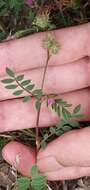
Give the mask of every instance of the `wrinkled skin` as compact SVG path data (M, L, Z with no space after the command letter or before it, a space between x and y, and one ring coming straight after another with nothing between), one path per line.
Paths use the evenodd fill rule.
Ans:
M44 90L47 94L54 93L62 94L60 96L74 105L81 104L82 108L82 112L85 116L84 120L86 121L90 119L90 92L89 88L90 84L90 58L89 60L90 52L90 23L78 26L54 31L55 36L60 44L60 49L58 54L52 56L50 59L45 81ZM90 130L89 126L86 128L72 131L65 134L48 144L45 150L40 150L38 154L38 160L37 164L39 169L47 176L49 180L55 180L72 179L84 176L90 176ZM33 82L40 87L42 79L43 67L45 66L46 56L46 50L43 49L42 44L42 40L47 33L39 33L25 38L4 43L0 45L0 79L4 79L5 75L5 70L6 66L13 68L16 73L25 73L26 78L31 78ZM14 97L11 92L4 88L4 84L0 83L0 123L0 132L11 131L26 128L31 128L35 126L36 116L36 112L34 104L34 97L29 103L25 104L22 101L22 97L18 99L14 99ZM25 175L29 175L31 166L35 163L35 153L31 147L27 147L18 142L13 141L8 144L2 149L2 154L5 160L14 166L17 155L20 155L20 159L17 168L21 173ZM56 123L59 119L55 113L47 109L43 103L40 118L40 127L49 126Z

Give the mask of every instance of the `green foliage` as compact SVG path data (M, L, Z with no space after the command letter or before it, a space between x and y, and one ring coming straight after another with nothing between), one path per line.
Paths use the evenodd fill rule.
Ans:
M16 190L28 190L29 187L32 187L32 190L48 190L47 184L47 180L46 177L39 172L37 166L35 165L33 165L30 172L30 178L25 177L21 177L17 179L16 186Z
M34 20L33 22L33 26L34 25L42 29L48 29L50 26L51 25L49 17L49 12L46 11L45 13L37 15Z
M16 80L18 81L22 81L24 78L24 74L16 76Z
M14 73L11 69L7 67L6 70L7 75L9 75L9 76L14 78Z
M71 1L67 0L68 1L62 1L57 5L56 1L52 1L44 0L46 1L40 0L36 1L34 0L33 6L28 6L26 2L26 0L0 0L0 41L7 39L7 37L15 38L19 38L25 36L29 34L35 33L39 31L51 30L57 28L65 27L75 25L81 23L85 23L85 21L90 21L90 16L89 5L88 1L82 2L84 1L79 0L75 0ZM59 12L59 7L60 3L62 8ZM55 10L53 10L53 7L55 7ZM62 15L62 10L63 12L63 14Z
M38 175L33 177L31 182L31 186L33 190L48 190L46 183L47 183L46 177L42 175Z
M18 90L14 92L13 91L13 95L17 96L21 95L24 91L22 90Z
M37 6L32 8L28 7L25 0L0 0L0 17L1 15L0 24L0 39L1 41L6 38L10 35L16 37L14 38L19 38L28 34L30 34L34 32L48 30L52 29L56 27L60 28L63 26L68 26L75 24L79 22L81 16L81 22L84 14L85 16L85 20L89 20L86 18L88 13L87 6L86 4L86 12L85 9L80 10L80 15L77 11L83 3L82 4L80 0L77 0L73 1L72 5L68 11L66 11L64 6L65 15L63 17L61 11L59 16L58 17L56 12L56 15L53 9L53 15L52 13L52 9L48 15L48 12L44 13L39 13L38 6L38 2L40 1L37 1ZM59 136L65 132L66 132L73 129L71 128L79 128L80 126L79 122L75 121L75 119L80 119L84 116L80 113L81 106L79 105L74 108L73 112L72 113L69 109L72 105L62 99L57 99L59 100L55 100L55 102L51 107L58 115L60 117L60 121L55 125L48 129L47 128L45 133L42 134L43 138L41 141L41 147L45 147L47 143L57 136ZM6 84L5 88L10 89L15 89L19 87L20 88L13 92L13 95L18 96L18 95L22 95L24 91L28 93L23 99L23 102L27 102L32 98L30 97L34 95L36 98L35 104L37 111L39 111L41 104L41 98L43 94L44 93L40 90L42 89L37 89L33 90L35 86L35 84L30 84L32 80L24 80L24 75L21 75L15 76L14 72L11 69L7 68L6 71L8 75L10 78L2 80L2 83ZM17 190L26 190L32 186L32 190L47 190L47 184L46 177L40 174L38 171L36 166L33 166L31 170L31 179L24 177L19 178L17 181ZM56 54L59 50L59 45L57 41L49 35L44 39L43 44L44 48L48 50L50 54ZM60 25L57 21L57 19L60 20ZM71 10L71 16L68 14ZM72 18L75 13L75 19ZM77 19L77 14L79 19ZM63 11L63 7L62 5L62 9ZM52 25L52 21L54 22ZM47 2L49 1L44 1Z
M14 79L8 78L9 79L5 79L1 81L2 83L6 84L14 82Z
M71 113L64 107L62 107L62 110L63 118L66 120L70 118L71 118Z
M81 108L81 105L80 104L75 107L72 112L68 110L71 109L72 105L73 104L70 104L66 101L62 99L56 99L58 98L54 99L54 103L51 105L50 106L58 115L60 117L60 121L55 125L51 127L45 131L45 134L43 134L43 138L41 140L40 144L42 148L45 148L48 142L50 141L57 136L59 136L68 131L72 130L74 128L80 128L80 123L75 119L80 119L84 116L83 115L79 113ZM48 103L47 106L49 106Z
M58 130L62 128L63 130L64 126L78 127L80 127L80 126L79 122L70 120L66 120L62 119L63 120L59 121L58 125L57 123L56 126Z
M17 31L16 31L14 35L16 39L20 38L29 34L30 34L31 29L29 28L30 29L25 29Z
M36 15L34 11L31 9L30 9L28 13L28 20L32 23L33 23Z
M66 101L62 99L56 99L55 101L56 103L65 107L71 107L73 105L71 104L70 104Z
M82 120L83 114L81 114L79 113L81 108L81 105L80 104L78 105L74 108L72 114L69 110L69 108L72 107L72 104L70 104L66 101L62 99L55 99L55 103L51 105L51 108L57 113L59 117L63 117L66 121L66 119L74 118L75 120L75 118L80 119L81 118Z
M16 188L16 190L28 190L28 189L30 185L30 179L26 177L21 177L17 179Z
M79 122L70 120L70 121L67 122L67 125L70 125L72 127L76 127L76 128L80 127L80 123Z
M6 32L1 30L0 33L0 42L4 40L7 36L7 33ZM0 11L0 13L1 13L1 12ZM0 27L1 27L1 26L0 25Z
M72 104L70 104L66 101L62 99L55 99L55 103L51 105L52 109L57 113L59 117L62 117L62 114L65 119L72 117L71 116L71 112L70 114L69 110L66 110L72 106Z
M80 9L81 5L81 0L75 0L73 3L73 9L78 10L76 9Z
M60 115L60 106L56 103L52 105L52 109L58 114L59 117Z
M19 86L17 85L12 84L14 85L9 85L5 86L5 88L10 89L15 89Z
M5 1L3 0L1 0L0 3L0 8L1 8L5 5Z
M66 132L72 129L73 128L79 128L80 126L79 122L74 120L79 119L80 119L84 116L80 113L81 106L80 104L75 107L72 112L70 110L72 106L72 104L70 104L66 101L62 99L58 99L56 95L56 99L55 100L55 96L53 96L54 100L51 105L48 105L48 97L50 101L50 97L47 96L45 100L46 102L47 108L48 106L50 107L55 111L60 118L60 120L56 125L51 127L44 135L43 133L43 138L42 138L40 143L41 147L45 148L45 147L51 138L52 139L54 138L52 137L59 136L65 132ZM32 84L30 79L26 80L25 80L23 74L16 76L15 75L13 71L11 69L7 68L6 71L10 78L9 78L2 80L2 83L7 84L9 84L4 88L10 89L14 89L18 87L22 89L18 89L12 93L16 96L22 95L25 90L28 94L23 98L23 102L28 102L31 98L32 95L36 97L35 104L36 110L39 111L41 106L42 99L41 98L43 94L42 90L40 89L33 89L35 88L35 84ZM13 83L15 84L12 84ZM51 98L52 100L52 97Z
M29 94L27 97L26 95L23 99L23 102L28 102L31 98L31 96Z
M50 130L51 135L52 134L56 134L56 130L55 127L51 127Z
M36 10L32 9L32 16L30 13L30 7L28 5L26 0L0 0L0 31L0 41L5 40L9 35L11 39L14 38L19 38L21 37L29 34L33 32L31 31L36 31L36 29L34 29L29 25L32 25L33 19L34 21L35 15L35 11ZM34 18L33 17L34 15Z
M25 86L29 84L31 81L32 80L26 80L22 82L21 83L20 85L22 86Z
M37 89L33 91L33 94L39 96L39 97L43 95L43 93L41 89Z
M39 173L36 165L33 165L30 172L30 176L32 177L38 175L38 173Z
M29 85L24 88L27 90L34 90L32 89L36 86L33 84Z
M4 146L8 143L10 139L8 138L3 137L5 136L1 136L0 139L0 152Z
M41 101L40 100L36 100L35 105L37 111L39 111L41 105Z
M23 98L23 102L27 102L31 99L31 95L32 96L36 97L37 101L36 102L36 107L38 111L40 104L40 100L39 100L40 98L43 94L41 89L35 89L34 91L35 84L30 83L33 82L29 79L25 80L24 78L24 74L16 75L15 75L13 70L9 68L6 68L6 74L10 76L8 77L12 77L10 78L8 78L1 80L2 83L7 84L9 84L5 86L5 88L10 89L15 89L19 87L19 89L17 89L17 90L13 92L13 95L17 96L22 95L25 90L29 95L27 95ZM13 83L15 84L12 84Z
M80 104L74 108L73 113L75 114L79 112L80 112L81 106Z
M23 0L18 0L20 1L16 0L9 0L9 5L11 9L14 9L19 11L20 9L21 11L21 8L25 1Z
M65 120L63 117L63 119L59 119L61 120L55 125L54 126L47 129L46 130L44 135L43 133L43 136L41 140L40 144L42 148L45 148L48 142L49 142L53 139L58 136L60 136L66 132L72 130L74 128L80 128L80 123L77 121L73 121L69 119Z
M47 144L47 139L45 140L44 138L42 141L41 139L40 145L43 150L46 146Z
M49 141L53 139L53 137L59 136L64 133L72 129L73 128L80 128L80 125L78 121L75 121L75 118L79 118L82 117L82 114L80 114L81 105L80 104L76 106L73 110L74 111L70 111L72 104L70 104L66 101L62 99L58 99L54 94L53 98L48 96L45 96L45 99L47 107L49 107L50 106L57 114L60 118L59 122L54 126L53 126L47 131L43 134L43 138L41 140L40 144L42 148L46 148L45 147ZM21 75L15 76L14 72L11 69L7 68L6 67L6 72L11 78L6 79L2 80L2 83L7 84L9 84L5 86L5 88L10 89L15 89L19 87L20 88L13 92L13 95L18 96L23 94L23 92L27 92L28 94L23 98L23 102L27 102L30 100L31 96L34 96L36 98L35 101L35 106L38 113L40 113L41 104L43 99L42 98L43 94L42 89L34 89L36 85L31 83L32 81L28 79L24 79L24 75ZM32 189L33 190L48 190L47 182L46 177L39 172L36 165L34 165L31 169L30 176L30 180L27 178L19 178L17 182L17 190L22 190L20 189L27 190L31 185ZM49 52L51 56L52 53L57 53L59 47L58 44L52 36L48 36L50 37L46 38L47 41L44 41L46 46L46 48ZM36 129L38 129L39 125L38 123ZM45 69L47 69L46 66Z
M74 117L77 119L83 119L85 116L82 114L73 114L73 118Z

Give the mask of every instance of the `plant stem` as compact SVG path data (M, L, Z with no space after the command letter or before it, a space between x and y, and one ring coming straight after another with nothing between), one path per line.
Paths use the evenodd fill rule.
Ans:
M40 114L42 102L41 103L41 104L37 113L36 124L36 163L37 161L37 155L40 147L39 136L39 124ZM50 57L49 51L47 51L47 58L45 67L44 71L43 76L41 87L42 92L43 90L45 79L46 73L48 65L48 64ZM40 96L40 100L41 102L41 98Z

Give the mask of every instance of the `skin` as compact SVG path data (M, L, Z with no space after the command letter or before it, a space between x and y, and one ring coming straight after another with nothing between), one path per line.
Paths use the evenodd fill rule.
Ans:
M89 91L90 83L90 23L79 26L54 31L54 35L60 44L60 49L58 54L54 55L50 58L49 65L50 65L47 71L45 83L44 88L44 92L48 94L53 93L58 93L63 98L74 105L81 104L82 108L82 114L86 114L84 120L86 121L90 119L90 89ZM38 156L38 160L37 164L39 169L47 176L49 180L57 180L72 179L84 176L90 176L90 130L89 126L83 129L75 130L66 133L52 142L48 144L45 150L40 150ZM0 44L0 79L4 79L5 75L5 70L6 66L13 68L16 73L25 73L25 76L32 79L32 81L40 87L42 79L41 78L45 64L46 58L47 57L46 52L42 47L42 41L46 33L40 33L25 38L4 43ZM0 83L0 123L0 132L11 131L26 128L30 128L35 127L36 115L36 111L34 105L34 98L27 104L23 104L21 96L19 99L15 99L11 92L4 88L4 84ZM35 153L31 147L27 147L18 142L12 141L5 146L2 151L2 154L5 160L11 164L16 166L19 171L23 174L27 176L29 175L31 166L35 163ZM58 122L58 118L56 114L46 108L43 103L40 118L40 127L46 127ZM17 165L17 155L19 155L19 161Z

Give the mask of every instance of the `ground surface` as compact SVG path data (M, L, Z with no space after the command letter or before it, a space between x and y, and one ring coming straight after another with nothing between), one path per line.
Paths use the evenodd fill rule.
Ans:
M0 42L2 43L3 41L10 40L14 38L18 38L34 33L41 31L59 28L70 26L77 25L84 23L90 22L90 1L88 0L39 0L33 1L33 4L29 6L24 0L0 0ZM0 153L0 190L10 190L15 180L15 176L14 176L12 168L7 164L3 161L1 154L1 150ZM68 190L90 190L90 178L87 178L87 177L80 180L67 181L66 184L59 182L58 183L54 182L55 183L50 184L53 190L63 190L61 189ZM1 134L0 139L0 151L4 145L8 142L13 139L17 140L21 142L33 144L30 137L30 131L28 130L23 130L25 131L12 132L12 134L7 133ZM44 14L49 13L50 21L49 27L47 24L43 27L42 26L37 24L36 19L39 15L43 15L44 12Z

